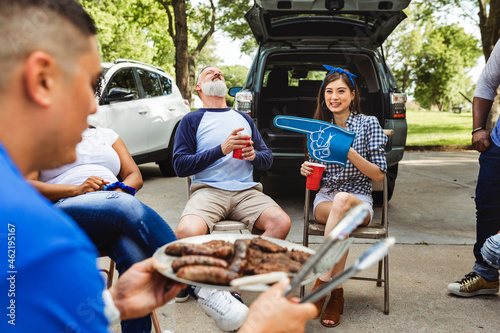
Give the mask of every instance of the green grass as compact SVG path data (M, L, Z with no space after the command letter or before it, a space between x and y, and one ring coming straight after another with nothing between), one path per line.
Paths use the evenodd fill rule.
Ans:
M436 145L471 145L472 118L472 113L469 112L458 114L448 112L430 111L420 111L413 109L408 109L406 115L408 125L407 146Z

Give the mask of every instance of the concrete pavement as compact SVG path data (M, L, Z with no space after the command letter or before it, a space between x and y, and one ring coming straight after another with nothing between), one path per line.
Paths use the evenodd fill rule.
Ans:
M351 280L345 283L345 307L340 326L333 328L324 328L317 319L308 323L305 332L331 332L335 330L345 332L497 332L499 324L500 299L497 295L464 299L449 295L446 288L447 284L461 278L470 271L474 261L472 251L475 235L475 211L473 198L478 169L478 153L473 151L457 151L453 152L406 152L404 159L400 163L395 192L389 206L390 235L396 237L397 243L390 254L390 315L383 315L383 288L376 287L375 283ZM158 212L173 229L176 225L186 202L186 190L185 179L161 177L158 169L154 164L140 165L145 181L144 187L138 194L138 198ZM296 243L302 243L302 219L304 199L304 179L300 176L292 179L270 176L263 179L264 191L273 197L292 218L292 228L287 240ZM220 332L212 320L201 311L193 299L175 306L177 332ZM351 247L348 264L370 246L357 240ZM242 296L246 304L250 304L257 295L253 293L244 292ZM316 248L322 239L318 237L312 239L312 248ZM375 274L375 267L361 274ZM117 325L113 331L120 332Z

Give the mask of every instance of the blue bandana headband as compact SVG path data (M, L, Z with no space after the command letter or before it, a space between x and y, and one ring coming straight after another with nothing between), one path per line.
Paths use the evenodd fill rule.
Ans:
M110 184L104 185L103 187L103 191L112 191L116 189L120 188L125 192L130 194L134 197L136 193L136 189L132 187L128 186L127 187L124 183L117 181L117 182Z
M322 66L329 71L327 75L325 77L325 81L327 77L333 73L335 73L346 74L349 78L354 88L355 88L355 84L354 83L353 78L356 78L357 76L353 74L346 71L339 67L337 68L331 66L325 65ZM323 88L324 82L324 81L323 81L322 86Z

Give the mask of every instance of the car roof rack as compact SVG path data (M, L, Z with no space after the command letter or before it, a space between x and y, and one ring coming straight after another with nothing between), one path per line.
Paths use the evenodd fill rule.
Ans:
M164 72L164 69L160 68L161 67L156 66L143 62L135 60L122 58L119 58L114 61L115 64L128 62L131 63L139 64L151 67L163 72Z

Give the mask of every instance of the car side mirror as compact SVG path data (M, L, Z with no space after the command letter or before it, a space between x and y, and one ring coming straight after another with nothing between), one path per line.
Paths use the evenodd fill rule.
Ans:
M235 97L236 94L242 90L242 87L232 87L231 89L230 87L228 94L233 97Z
M133 99L134 99L134 93L130 90L123 88L113 88L109 90L108 94L101 99L100 104L103 105L109 104L113 102L120 102L129 101Z

